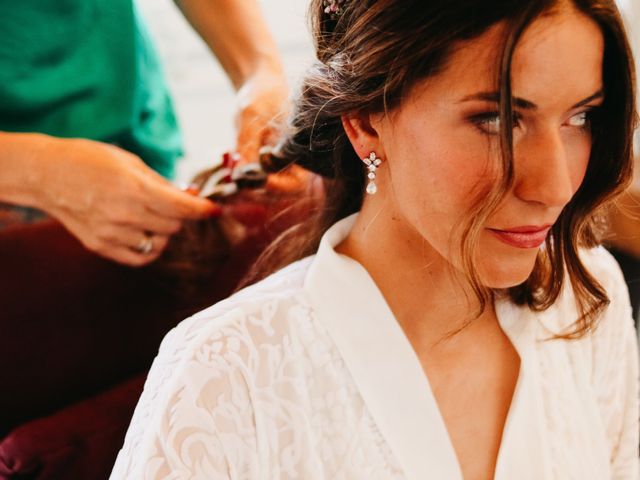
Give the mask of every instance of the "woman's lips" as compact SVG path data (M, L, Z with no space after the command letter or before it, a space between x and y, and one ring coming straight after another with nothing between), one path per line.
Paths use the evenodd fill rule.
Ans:
M487 229L495 236L504 243L519 248L539 248L545 240L551 225L546 225L544 226L526 226L518 227L506 230L492 229Z

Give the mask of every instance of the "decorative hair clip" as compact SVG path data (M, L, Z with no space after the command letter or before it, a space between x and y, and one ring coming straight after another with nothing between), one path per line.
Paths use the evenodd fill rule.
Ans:
M330 15L331 19L335 19L341 15L344 11L343 6L346 0L323 0L324 12L329 15Z

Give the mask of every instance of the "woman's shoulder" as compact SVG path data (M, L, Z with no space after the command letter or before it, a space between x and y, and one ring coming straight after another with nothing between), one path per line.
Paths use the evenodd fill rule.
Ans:
M637 478L638 414L638 397L639 393L638 374L638 343L627 286L620 268L613 256L601 246L584 252L581 257L590 273L606 291L609 302L597 320L594 328L580 340L583 354L582 359L588 367L590 382L594 389L611 453L612 470L617 478Z
M637 340L627 286L621 270L616 260L603 246L579 250L580 259L587 271L605 291L608 302L599 312L585 332L572 340L559 342L570 353L578 355L581 360L576 363L588 371L595 383L606 383L616 369L623 370L631 364L637 362ZM553 306L539 316L544 328L542 338L550 338L556 335L562 335L574 331L580 314L573 286L568 277L560 295Z
M188 428L200 428L208 422L217 421L207 427L212 436L207 440L211 446L219 441L218 435L232 435L234 430L217 432L219 425L227 425L231 417L246 424L246 432L255 427L251 413L252 389L257 385L266 390L274 383L280 369L300 364L296 338L314 336L311 317L302 294L304 281L312 256L290 265L282 270L183 321L166 336L150 371L116 467L118 472L136 472L156 461L165 465L180 449L173 446L181 431ZM236 438L238 446L243 443Z
M251 335L253 325L264 329L267 325L280 322L290 307L304 303L302 289L308 268L312 261L313 257L308 257L291 264L256 283L240 290L229 297L197 313L178 324L165 338L161 347L161 352L167 349L169 343L174 344L178 343L183 347L194 342L198 343L197 338L221 334L223 330L233 329L239 322L243 322L249 319L249 328L245 330L245 334Z
M175 391L188 384L192 388L200 388L201 384L217 379L228 387L231 378L244 378L235 385L235 391L241 390L259 379L264 384L270 381L273 368L290 360L290 349L297 350L301 329L307 336L317 334L303 288L307 270L312 259L310 257L290 265L253 285L243 289L226 299L198 313L181 323L164 339L151 373L167 370L172 379L161 388ZM167 385L175 384L173 388Z
M590 326L581 334L570 340L549 342L543 341L540 345L552 345L565 350L568 355L577 355L575 364L588 374L598 384L601 380L611 376L611 370L617 366L623 368L633 362L638 363L634 359L637 346L637 340L627 286L619 265L612 255L603 246L579 250L580 258L587 272L604 290L608 301L591 321ZM567 275L559 297L550 308L537 314L539 321L538 339L545 340L575 332L581 313L573 286Z
M619 266L611 254L603 246L579 251L581 261L588 273L605 290L608 302L595 318L591 328L575 339L562 339L553 337L574 331L579 312L573 287L567 275L561 294L553 305L545 311L535 313L539 321L532 330L536 332L537 366L545 403L549 405L548 416L556 433L549 438L556 452L564 451L581 433L571 425L577 415L585 415L588 420L589 436L595 432L603 432L615 478L632 478L630 474L621 472L634 471L633 478L637 478L638 414L638 360L637 341L626 284Z
M628 289L626 282L620 267L612 254L603 247L599 246L594 248L581 250L581 260L590 274L604 290L608 299L608 303L596 320L595 327L591 336L596 341L616 342L623 336L633 334L635 340L632 312Z
M602 246L580 250L580 257L583 263L589 272L602 286L610 295L627 294L627 289L622 272L617 262L613 256L607 249Z
M592 248L579 250L579 257L587 272L604 290L608 299L608 304L604 307L595 321L592 334L600 330L599 325L619 324L628 322L631 316L631 312L627 286L620 268L614 257L602 246ZM565 271L565 281L559 296L555 302L542 316L543 324L554 334L560 334L572 329L580 315L578 310L576 294L569 275ZM587 339L592 335L586 335Z
M594 356L595 368L607 366L604 359L613 359L623 350L632 349L630 345L636 345L636 335L628 289L622 272L616 260L604 247L598 247L581 252L581 259L589 272L605 291L609 302L596 320L595 326L589 334L585 336L585 340L589 345ZM637 364L637 359L633 361Z
M270 343L280 342L287 333L288 319L297 309L302 309L304 305L302 287L312 256L290 265L262 280L203 310L184 320L167 334L160 345L159 352L154 361L145 385L145 394L155 396L155 392L166 391L169 384L189 376L189 372L196 370L211 361L218 362L216 369L220 370L226 368L222 363L227 362L229 355L237 357L236 362L247 362L251 351L256 351L267 338Z

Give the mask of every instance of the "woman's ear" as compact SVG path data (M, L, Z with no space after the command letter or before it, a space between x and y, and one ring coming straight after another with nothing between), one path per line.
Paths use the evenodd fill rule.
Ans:
M376 152L377 155L384 156L384 149L380 137L380 123L378 115L374 115L361 113L356 113L349 115L343 115L341 118L344 130L354 149L360 158L368 157L371 152Z

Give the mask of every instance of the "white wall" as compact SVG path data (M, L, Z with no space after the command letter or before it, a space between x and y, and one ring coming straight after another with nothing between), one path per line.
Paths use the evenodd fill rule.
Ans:
M632 42L637 53L640 49L640 0L617 0L619 7L621 10L627 24L627 27L632 38Z

